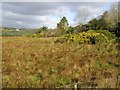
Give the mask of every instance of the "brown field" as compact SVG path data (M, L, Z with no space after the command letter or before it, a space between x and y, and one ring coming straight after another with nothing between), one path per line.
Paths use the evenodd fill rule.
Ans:
M72 86L76 83L80 83L77 85L80 87L91 87L95 85L95 87L102 88L116 88L118 83L117 84L118 66L118 50L116 49L117 43L116 43L112 41L108 43L103 43L94 45L82 44L55 43L53 42L55 38L35 38L25 37L21 36L23 37L3 37L2 40L2 70L3 78L2 76L3 82L3 87L18 87L16 88L23 87L74 87Z

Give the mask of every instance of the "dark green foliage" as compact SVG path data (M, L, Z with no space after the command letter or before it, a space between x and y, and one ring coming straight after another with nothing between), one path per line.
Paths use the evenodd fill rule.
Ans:
M116 28L116 32L115 33L117 37L120 37L120 23L119 21Z
M120 43L120 37L117 37L116 40L116 42Z
M44 26L39 29L38 30L36 33L36 34L40 33L45 32L48 30L48 27Z
M99 20L98 20L94 18L94 20L93 18L90 22L89 20L88 26L89 24L89 29L97 30L100 29L99 22Z

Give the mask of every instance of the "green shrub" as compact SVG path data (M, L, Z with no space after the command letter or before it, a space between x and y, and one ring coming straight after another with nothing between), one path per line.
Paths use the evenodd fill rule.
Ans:
M73 42L81 44L85 43L90 44L94 44L104 42L108 42L108 38L103 34L102 33L98 33L92 30L88 30L90 31L84 32L77 34L71 35L73 34L67 34L57 39L55 42L57 41L58 43L59 41L66 42Z
M98 30L95 32L100 33L104 34L109 40L116 38L114 37L116 36L107 30Z
M25 36L30 37L36 38L35 37L39 38L44 37L44 34L42 33L38 33L40 34L29 34Z
M36 34L27 34L29 35L25 35L28 37L36 37Z
M117 37L116 40L116 42L120 43L120 37Z

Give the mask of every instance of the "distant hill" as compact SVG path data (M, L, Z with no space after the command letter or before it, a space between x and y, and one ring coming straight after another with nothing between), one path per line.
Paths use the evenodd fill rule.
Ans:
M20 36L30 34L34 34L36 31L36 29L27 29L23 28L23 29L12 28L4 27L5 28L0 28L0 36Z

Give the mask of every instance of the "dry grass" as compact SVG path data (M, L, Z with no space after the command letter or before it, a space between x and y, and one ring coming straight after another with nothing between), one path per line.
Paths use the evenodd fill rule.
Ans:
M55 43L53 42L55 38L41 38L15 37L3 37L2 44L2 64L3 83L3 87L59 87L63 86L64 87L67 85L71 85L71 84L83 81L98 81L97 83L97 87L112 87L116 88L116 80L118 69L118 60L117 62L118 53L116 47L116 43L103 44L99 45L92 45L84 44L78 45L80 44Z

